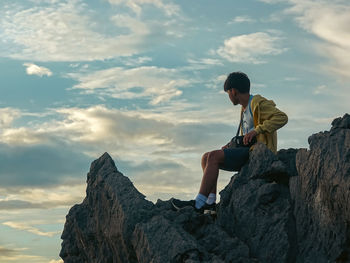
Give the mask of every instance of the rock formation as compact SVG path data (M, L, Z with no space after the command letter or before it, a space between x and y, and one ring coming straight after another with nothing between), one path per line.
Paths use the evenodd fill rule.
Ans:
M248 163L237 173L220 193L221 199L217 207L218 214L216 219L208 215L200 215L190 207L183 208L180 212L172 211L170 201L158 200L156 204L145 200L144 196L134 187L130 180L119 172L110 156L106 153L93 163L88 174L86 197L81 204L73 206L69 212L62 236L63 241L60 255L66 263L83 262L160 262L298 262L350 262L350 114L333 121L331 130L313 135L309 138L310 150L302 149L280 150L276 156L262 144L257 145L252 152Z

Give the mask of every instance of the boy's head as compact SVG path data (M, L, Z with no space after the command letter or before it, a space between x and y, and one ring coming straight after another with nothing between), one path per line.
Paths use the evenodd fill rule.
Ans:
M250 81L248 77L245 73L241 72L234 72L229 74L224 84L224 91L226 92L231 89L236 89L239 93L243 93L243 94L251 92L250 91Z

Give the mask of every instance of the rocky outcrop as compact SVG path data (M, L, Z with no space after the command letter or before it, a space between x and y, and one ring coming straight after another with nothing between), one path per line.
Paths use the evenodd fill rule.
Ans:
M294 202L294 213L296 220L297 230L298 258L303 259L303 262L350 262L350 116L346 115L342 118L335 119L332 123L332 127L330 131L316 134L309 138L310 150L301 149L297 152L296 159L296 164L298 175L290 179L290 189L291 197Z
M60 255L65 262L263 262L350 262L350 116L346 114L343 118L334 120L330 131L315 134L309 138L310 150L302 149L280 150L276 156L261 144L257 145L251 153L249 161L240 171L232 177L230 183L220 192L221 198L217 208L218 212L217 218L196 213L191 207L183 208L180 212L172 211L170 201L158 200L156 204L148 201L138 192L129 179L119 172L110 156L106 153L93 163L88 174L86 197L82 203L70 209L62 236L63 241Z

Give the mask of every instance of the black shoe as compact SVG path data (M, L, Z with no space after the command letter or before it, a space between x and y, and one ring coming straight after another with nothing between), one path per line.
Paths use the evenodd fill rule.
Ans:
M196 208L195 207L195 200L186 201L182 201L178 199L172 198L171 201L171 203L174 209L178 211L179 210L183 208L188 206Z
M210 205L209 204L205 204L201 209L203 211L202 213L204 214L211 215L215 216L216 214L216 203L214 203Z
M205 203L204 206L199 209L198 210L195 206L195 200L185 201L180 201L182 200L172 198L171 203L174 209L177 211L185 207L193 207L196 212L202 214L212 215L216 215L216 203L209 205Z

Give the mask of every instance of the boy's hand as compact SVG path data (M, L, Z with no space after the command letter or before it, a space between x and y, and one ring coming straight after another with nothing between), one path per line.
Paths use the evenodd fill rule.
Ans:
M246 145L250 143L255 136L257 136L257 132L254 130L251 131L247 134L245 135L243 139L243 143Z

